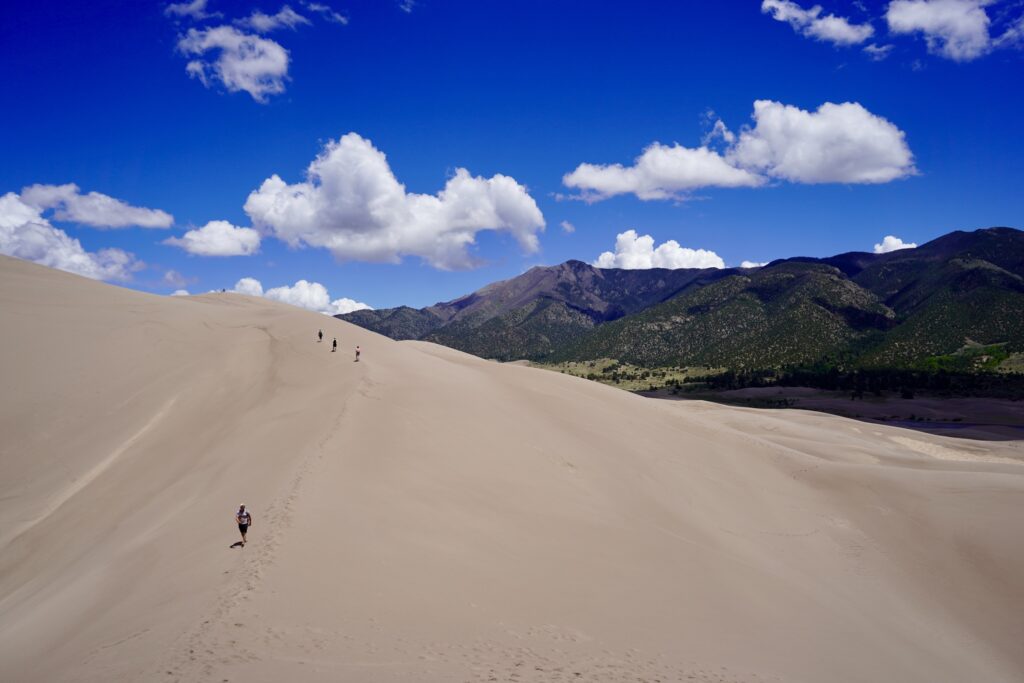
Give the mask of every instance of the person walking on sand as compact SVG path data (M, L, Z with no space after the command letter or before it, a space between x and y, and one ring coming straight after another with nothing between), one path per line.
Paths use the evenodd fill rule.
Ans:
M319 331L318 329L318 342L322 342L323 337L323 333L321 328Z
M355 348L355 362L359 362L361 351L359 346L357 345Z
M250 511L247 510L245 504L240 504L235 516L238 527L242 540L242 546L244 546L246 542L246 536L248 528L252 525L252 517Z
M334 338L332 344L332 352L336 352L337 346L337 340L338 339Z

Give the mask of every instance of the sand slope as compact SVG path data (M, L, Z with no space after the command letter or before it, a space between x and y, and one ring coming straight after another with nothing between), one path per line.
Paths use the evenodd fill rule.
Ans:
M676 681L1024 681L1024 452L1021 442L985 443L934 437L812 413L734 409L710 404L660 402L547 371L489 362L422 342L395 342L330 318L234 293L175 298L146 296L0 256L0 670L4 681ZM248 548L231 550L234 506L244 500L256 516ZM318 326L339 339L339 354L314 340ZM364 347L364 361L351 361L355 344Z

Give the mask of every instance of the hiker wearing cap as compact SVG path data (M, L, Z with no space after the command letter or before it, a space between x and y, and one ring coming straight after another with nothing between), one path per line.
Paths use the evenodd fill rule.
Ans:
M242 540L242 545L244 546L246 542L246 534L249 527L252 523L252 517L250 512L246 508L245 504L241 504L236 513L236 520Z

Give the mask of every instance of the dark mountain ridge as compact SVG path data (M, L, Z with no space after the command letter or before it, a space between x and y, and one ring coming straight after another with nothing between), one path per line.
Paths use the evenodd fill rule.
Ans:
M339 317L396 339L426 339L489 358L553 361L613 358L641 365L698 365L735 368L764 368L828 361L874 366L912 364L926 357L952 353L967 343L1006 343L1017 351L1024 345L1024 232L1010 228L991 228L971 232L955 231L918 247L881 254L850 252L825 258L799 257L778 260L756 269L601 269L576 260L549 267L536 267L515 278L491 284L465 297L420 309L405 307L347 314Z
M508 360L520 357L535 357L549 353L557 346L601 324L633 314L674 296L690 286L705 284L727 276L736 269L659 269L641 270L599 269L577 260L571 260L557 266L535 267L515 278L493 283L469 295L421 309L401 307L376 311L359 311L339 317L395 339L426 339L485 356Z

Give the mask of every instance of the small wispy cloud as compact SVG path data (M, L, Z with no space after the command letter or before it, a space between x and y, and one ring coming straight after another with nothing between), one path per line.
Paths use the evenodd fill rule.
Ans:
M881 61L887 58L895 46L890 44L886 45L877 45L873 43L865 46L863 50L869 57L872 61Z
M350 22L347 17L336 11L327 5L320 3L303 1L302 5L310 11L318 14L327 21L342 25L346 25Z
M307 25L311 24L310 20L294 11L290 6L284 5L276 14L270 15L264 13L256 9L250 16L243 19L236 20L236 24L260 33L267 33L282 28L295 30L301 25Z
M169 269L164 273L163 280L165 284L178 289L184 288L188 283L187 279L182 274L175 270Z
M223 16L218 12L208 12L207 9L208 0L194 0L190 2L174 3L167 6L164 11L165 16L184 18L189 18L195 21Z

